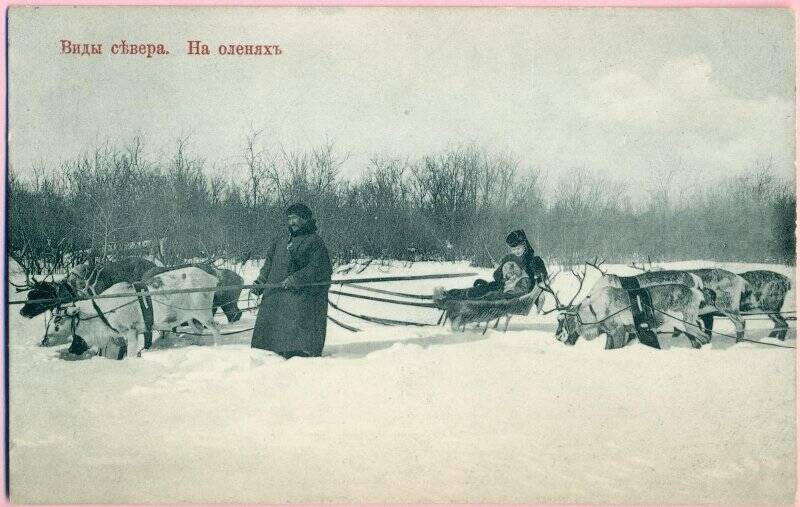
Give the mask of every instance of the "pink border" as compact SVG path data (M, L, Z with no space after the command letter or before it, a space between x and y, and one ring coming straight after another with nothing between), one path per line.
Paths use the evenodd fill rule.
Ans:
M126 5L191 6L393 6L397 7L408 6L439 6L462 7L467 6L504 7L636 7L659 8L695 7L706 8L764 8L773 7L795 8L800 4L800 0L240 0L229 2L218 0L55 0L31 1L1 0L5 7L16 5L89 5L112 6Z
M668 8L693 7L708 8L791 8L795 13L795 83L800 75L800 40L798 36L797 12L800 8L800 0L570 0L328 0L240 0L228 3L218 0L61 0L31 1L0 0L5 12L9 6L20 5L99 5L118 6L123 5L156 6L385 6L404 7L408 6L497 7L613 7ZM6 92L7 53L4 49L2 61L3 79L1 86L3 111L7 111ZM796 396L795 413L796 455L800 445L800 428L797 424L797 415L800 411L800 397ZM798 146L798 102L795 98L795 146ZM800 385L797 374L800 369L800 357L795 353L796 394ZM6 42L6 16L4 15L0 36ZM796 147L795 154L796 183L800 158ZM5 184L0 186L0 199L5 205ZM0 251L5 251L5 233L0 236ZM3 124L3 140L7 140L7 115ZM0 305L0 316L5 323L6 305ZM2 153L2 162L5 169L7 150L5 144ZM800 479L800 459L796 463L796 480ZM5 488L5 461L0 466L3 470L2 482ZM6 351L5 346L0 351L4 366ZM5 445L5 417L1 423L3 430L3 440ZM800 505L798 487L795 498L795 505ZM4 495L1 505L11 505ZM795 270L795 288L800 278ZM6 287L4 269L2 273L4 291ZM6 406L4 378L3 402ZM797 309L800 309L800 299L796 299ZM5 230L5 213L1 219ZM797 195L800 201L800 193L796 185ZM453 504L459 506L467 504Z

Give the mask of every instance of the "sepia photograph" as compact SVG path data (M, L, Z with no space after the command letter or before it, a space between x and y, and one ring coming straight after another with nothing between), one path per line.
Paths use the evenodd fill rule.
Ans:
M304 7L19 6L7 9L6 315L6 495L16 504L643 504L787 505L796 503L796 332L795 13L789 8Z

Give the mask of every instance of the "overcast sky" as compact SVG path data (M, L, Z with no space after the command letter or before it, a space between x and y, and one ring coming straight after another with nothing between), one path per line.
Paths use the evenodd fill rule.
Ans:
M777 176L794 176L794 36L792 11L755 9L638 9L328 8L11 8L9 25L10 163L20 171L39 163L52 164L108 141L117 144L142 133L150 154L167 153L179 136L190 134L192 150L210 164L234 169L241 159L244 136L250 126L266 129L270 141L301 149L329 138L350 155L345 171L358 174L371 154L419 156L464 143L515 153L525 164L555 174L580 166L633 181L676 168L693 177L711 178L740 171L770 157ZM224 42L279 44L284 53L277 57L217 56L217 46ZM112 44L121 40L165 43L171 55L149 58L109 54ZM60 55L59 39L103 44L103 56ZM213 54L203 57L185 55L187 39L207 41Z

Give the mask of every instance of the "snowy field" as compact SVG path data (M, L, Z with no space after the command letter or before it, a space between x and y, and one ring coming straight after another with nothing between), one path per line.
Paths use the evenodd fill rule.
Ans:
M445 327L386 327L363 322L331 310L330 316L362 330L354 334L329 322L324 358L288 360L249 347L250 333L227 336L220 346L174 342L144 352L140 359L65 361L58 356L66 347L40 348L44 319L24 320L17 305L10 310L10 460L12 501L27 503L260 503L363 502L641 503L790 504L795 496L795 350L718 339L698 352L682 338L664 343L666 350L654 350L635 343L621 350L603 351L604 338L567 346L554 339L556 314L513 318L508 332L469 330L458 334ZM332 296L336 303L352 312L434 324L439 315L433 311ZM371 266L358 276L478 271L485 278L491 273L462 264L420 263L410 266ZM473 278L372 285L391 290L430 293L435 286L466 287ZM770 321L749 321L747 338L769 341ZM569 272L558 276L553 286L569 300L576 286ZM734 272L760 268L774 269L795 280L792 267L723 264ZM249 312L225 330L251 328L256 314ZM251 263L239 269L247 282L254 279L258 267ZM717 319L715 330L733 332L729 321ZM674 267L709 267L711 262L669 264ZM794 310L796 298L791 290L784 309ZM784 345L795 346L794 322ZM632 269L612 266L610 271L625 274ZM590 269L586 289L597 275Z

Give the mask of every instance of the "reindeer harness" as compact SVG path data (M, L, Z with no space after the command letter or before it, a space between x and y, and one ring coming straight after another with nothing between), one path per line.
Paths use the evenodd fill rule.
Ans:
M630 306L633 317L635 330L640 343L655 348L660 349L657 335L655 330L657 326L653 309L652 300L650 295L646 288L641 288L637 278L632 276L630 277L619 277L623 289L628 293L631 305Z
M110 323L105 313L111 313L133 302L126 303L106 312L101 309L94 299L89 299L96 313L95 315L82 319L77 314L69 316L73 341L69 349L71 353L80 355L89 348L85 341L76 333L81 320L89 320L98 318L110 329L116 333L120 332ZM152 333L154 320L153 313L153 307L151 297L148 293L148 288L145 282L136 282L132 284L139 295L138 299L145 326L145 348L150 348L152 344ZM124 342L115 338L112 340L113 350L110 346L107 354L100 354L113 359L121 359L127 352ZM70 286L70 291L74 292Z
M144 348L149 349L152 344L152 333L154 320L153 311L153 307L151 297L148 292L148 287L146 283L139 281L132 284L135 290L139 295L138 299L145 326L144 337Z

